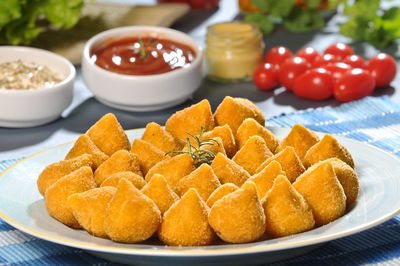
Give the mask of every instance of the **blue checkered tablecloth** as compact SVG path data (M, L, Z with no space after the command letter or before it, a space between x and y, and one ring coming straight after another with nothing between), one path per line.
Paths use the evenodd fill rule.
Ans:
M291 126L296 123L300 123L311 129L349 137L370 143L395 154L400 156L400 107L394 103L387 97L374 98L369 96L359 101L343 104L338 107L328 107L281 115L268 119L266 124L272 126ZM365 264L400 265L400 214L390 220L369 230L347 237L329 242L323 245L309 253L284 261L274 263L273 265L323 265ZM13 228L0 219L0 265L115 265L101 259L90 255L81 250L52 243L29 236ZM0 172L19 160L21 158L4 161L0 161Z

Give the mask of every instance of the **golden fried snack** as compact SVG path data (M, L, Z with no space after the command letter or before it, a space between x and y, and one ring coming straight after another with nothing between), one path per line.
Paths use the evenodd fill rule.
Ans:
M143 175L140 169L139 160L137 155L124 150L117 151L110 157L99 166L94 173L94 177L98 186L106 179L111 175L118 172L130 171L141 176Z
M239 127L237 131L236 136L237 144L239 149L244 146L248 139L253 136L257 135L263 138L267 146L272 153L275 153L276 148L279 144L279 138L276 136L262 125L252 118L246 118L243 122Z
M59 179L68 174L78 169L83 166L93 167L94 164L92 160L92 155L88 154L83 154L83 155L67 160L65 160L55 163L49 165L45 167L43 171L39 174L37 182L38 189L41 195L44 195L46 190Z
M134 153L138 155L139 159L140 168L144 176L145 175L146 175L149 170L156 164L166 158L167 158L164 152L152 144L140 139L135 139L132 144L131 153Z
M301 175L297 179L293 184L294 188L304 197L310 206L313 212L315 221L317 226L323 225L327 224L343 215L346 209L346 197L343 189L335 174L334 169L331 162L327 161L323 161L314 165Z
M228 158L232 158L237 151L236 143L231 129L227 124L225 125L216 127L212 130L204 133L203 136L204 139L209 138L213 138L220 137L222 140L222 142Z
M280 163L274 160L273 160L262 170L258 173L257 173L247 180L254 182L255 183L257 187L257 191L260 198L261 199L265 198L264 197L267 193L272 187L275 179L278 175L285 175L285 173L282 169Z
M84 154L88 154L92 155L92 160L94 164L93 167L95 169L100 165L106 160L110 157L109 156L100 150L92 141L88 136L84 134L79 137L75 142L73 146L68 153L65 158L65 160L71 159L75 158Z
M228 183L232 183L240 187L249 177L250 179L250 174L241 166L221 153L218 153L212 162L211 166L215 174L219 180L223 184Z
M215 127L214 120L209 102L205 99L198 103L179 111L174 114L167 120L165 125L165 129L170 133L177 139L185 139L190 136L185 132L188 132L197 137L200 133L201 127L203 126L205 132L211 130Z
M183 196L180 200L174 203L164 215L162 223L158 232L159 239L168 245L175 246L194 246L209 245L213 240L215 235L207 220L209 210L208 206L203 201L195 189L190 188Z
M216 201L231 193L239 188L235 184L231 183L225 183L217 188L209 197L206 203L210 208L213 206Z
M101 184L100 187L110 186L113 187L117 187L120 180L120 179L124 178L131 182L136 188L141 189L146 185L146 182L143 177L137 174L130 171L122 171L124 172L119 172L112 174L105 179Z
M97 147L106 154L110 156L115 152L122 149L129 150L130 146L129 140L126 134L114 114L108 113L98 120L86 133Z
M176 185L179 180L183 177L189 175L194 169L192 157L188 154L180 154L180 155L168 158L158 163L151 168L144 179L149 182L154 174L160 174L164 176L167 181L168 185L176 192Z
M94 188L84 192L80 193L76 193L69 196L67 200L67 204L72 213L75 218L83 228L91 234L98 237L107 238L107 235L104 229L104 221L105 217L106 209L109 203L114 196L117 190L115 187L102 187L100 188Z
M45 197L45 205L48 212L52 217L63 223L68 226L75 228L80 228L79 224L68 207L67 202L68 197L73 194L83 192L96 187L96 184L93 175L92 168L88 166L84 166L80 168L61 178L53 184L46 190Z
M275 160L280 163L281 166L283 171L285 171L286 175L290 182L294 182L298 176L302 174L305 170L305 169L301 161L297 155L293 147L289 146L280 152L269 158L265 161L258 167L256 171L257 173L259 172L268 165L271 161Z
M195 170L188 175L182 178L177 182L176 187L179 195L183 195L191 188L195 188L198 193L203 200L206 201L213 191L218 188L221 184L219 180L209 165L205 163L203 163Z
M359 180L356 171L344 162L336 158L328 159L333 165L336 176L341 184L343 188L344 192L346 196L346 202L347 208L350 208L355 202L358 196L359 190Z
M266 218L266 233L273 237L280 237L307 231L313 228L315 224L315 222L312 211L304 197L294 188L286 177L280 174L275 180L271 189L263 200L262 203Z
M162 215L170 208L173 203L179 200L179 196L169 187L166 180L163 176L159 174L154 174L149 182L141 189L142 193L149 197L155 202L159 209Z
M354 161L349 151L342 145L332 136L327 133L321 140L310 148L307 152L304 158L304 166L308 167L320 161L331 158L337 158L343 161L347 164L354 169L355 167Z
M183 146L181 142L177 141L169 132L165 130L158 124L154 122L153 122L146 124L146 128L144 133L143 134L141 139L148 142L152 144L161 150L165 153L171 151L177 150L181 150Z
M251 136L248 140L244 146L238 151L232 159L235 162L240 165L252 175L256 173L256 170L264 161L273 156L273 154L268 148L263 138L259 136Z
M233 98L227 95L217 108L215 112L214 117L217 126L222 126L228 124L232 130L233 133L236 137L237 130L242 123L246 118L253 118L259 123L263 126L265 125L265 119L261 111L254 103L247 99L243 98Z
M292 128L288 135L283 139L277 149L277 152L279 152L286 148L286 147L291 146L294 148L296 153L302 162L304 161L304 157L309 148L315 144L319 141L319 137L312 131L300 124L295 124Z
M151 237L157 230L161 222L161 212L153 201L132 185L132 183L125 179L121 179L118 184L117 191L110 202L106 211L104 225L106 234L114 241L128 243L135 243L143 241Z
M225 241L231 243L244 243L254 241L260 238L264 233L266 224L264 212L257 194L256 185L250 181L241 188L225 196L214 203L209 214L208 220L211 226L220 238Z

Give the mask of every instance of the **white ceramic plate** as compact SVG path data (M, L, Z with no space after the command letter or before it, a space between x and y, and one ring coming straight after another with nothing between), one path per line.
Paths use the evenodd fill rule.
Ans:
M224 263L246 265L264 263L287 258L303 253L324 242L353 234L377 225L399 213L400 205L398 198L400 194L400 158L370 145L346 138L338 137L339 142L347 147L354 157L360 181L360 192L356 205L344 216L329 224L304 233L286 237L246 244L229 244L200 247L168 247L163 245L141 244L128 244L116 243L109 240L94 237L82 230L74 230L60 223L49 216L45 208L43 199L36 188L36 180L38 175L46 165L63 159L66 154L71 147L72 143L63 144L35 154L15 164L0 175L0 217L14 227L24 232L42 239L61 244L86 250L91 253L104 258L123 263L139 265L155 265L161 263L174 265L188 263L195 265L207 263L213 264ZM290 129L283 128L269 128L280 138L286 136ZM144 129L127 131L130 140L141 136Z

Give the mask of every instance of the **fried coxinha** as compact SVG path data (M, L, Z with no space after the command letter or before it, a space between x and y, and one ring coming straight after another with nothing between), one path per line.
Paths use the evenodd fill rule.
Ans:
M44 196L46 209L52 217L72 228L83 228L91 235L125 243L136 243L145 241L155 235L166 245L190 246L207 245L222 241L229 243L244 243L285 236L307 231L327 224L342 216L356 202L359 186L354 161L349 151L328 133L320 139L314 132L299 124L294 125L287 136L281 140L265 127L264 116L254 103L246 99L226 96L213 114L207 99L175 113L166 121L165 128L154 122L148 123L142 136L131 143L114 114L106 114L76 140L64 160L46 166L40 174L37 181L39 192Z

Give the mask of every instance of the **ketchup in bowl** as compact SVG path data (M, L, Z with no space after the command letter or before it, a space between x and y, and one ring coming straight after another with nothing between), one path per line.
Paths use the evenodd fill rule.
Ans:
M91 51L90 56L94 63L103 69L117 73L129 75L151 75L164 73L178 69L188 67L195 58L196 54L194 50L189 46L181 43L169 40L149 37L127 37L107 44L94 47Z

